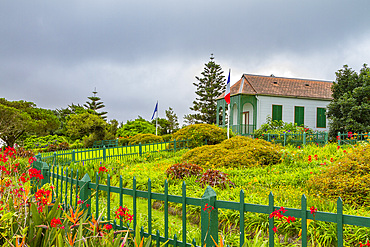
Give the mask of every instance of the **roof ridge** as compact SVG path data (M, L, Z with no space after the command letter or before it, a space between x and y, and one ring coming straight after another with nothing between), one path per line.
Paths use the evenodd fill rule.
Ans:
M325 82L332 83L333 81L320 80L314 79L308 79L298 78L286 77L270 76L263 75L249 74L243 73L243 76L253 76L260 77L275 78L286 79L290 79L306 81L310 81Z
M242 78L245 78L245 80L251 87L256 94L257 94L257 91L255 89L245 76L245 74L243 74Z

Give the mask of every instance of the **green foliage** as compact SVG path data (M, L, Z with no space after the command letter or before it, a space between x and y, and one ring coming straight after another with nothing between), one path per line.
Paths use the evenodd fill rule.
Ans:
M178 118L176 114L170 106L169 109L165 111L166 116L169 123L168 130L167 134L173 133L177 131L179 128Z
M8 101L4 98L0 98L0 139L4 140L8 146L13 146L16 141L23 135L30 135L34 134L43 136L48 134L58 128L60 124L58 118L54 115L53 111L41 108L37 108L35 104L31 102L19 101Z
M186 126L181 129L175 133L174 133L172 138L178 140L184 140L188 139L190 140L189 144L189 148L192 148L204 145L207 138L207 144L212 145L216 144L221 142L227 138L227 130L214 125L206 124L195 124L193 125Z
M107 130L108 125L100 116L88 113L82 113L84 114L71 115L67 123L67 133L72 140L82 139L85 147L91 147L95 141L109 139L110 136Z
M167 176L177 179L183 179L186 177L194 176L198 177L204 169L197 165L184 162L182 163L178 163L173 165L169 167L166 171Z
M155 126L157 122L157 129L158 135L164 135L169 133L169 129L170 123L167 119L161 118L157 118L159 119L153 119L151 122L152 125Z
M195 76L198 82L192 84L197 87L196 93L198 98L193 102L193 107L190 107L190 109L196 112L196 114L191 114L197 122L212 124L216 124L216 118L217 108L216 101L220 94L225 91L226 86L225 79L221 66L215 63L214 59L213 54L211 54L210 61L205 65L204 70L201 74L202 78ZM190 118L188 114L187 118L192 119Z
M309 180L308 185L313 191L319 191L320 194L328 198L337 199L339 196L347 204L363 206L370 206L368 198L369 194L369 187L368 185L370 177L370 145L366 144L357 147L350 152L341 159L332 164L329 168L313 177Z
M211 146L204 146L193 149L183 155L182 160L188 162L197 164L203 167L234 167L243 168L262 165L271 165L276 164L280 161L281 157L280 147L269 142L259 139L252 139L247 137L237 136L224 141L219 144Z
M155 134L155 126L141 117L139 116L138 118L132 121L129 121L117 130L117 133L118 137L122 137L133 136L139 134Z
M85 108L91 110L96 114L104 119L108 118L105 115L108 113L106 112L98 112L96 111L105 107L105 106L102 101L101 103L100 100L101 98L96 96L97 93L96 90L93 92L94 96L91 96L87 98L91 101L87 101L84 105Z
M328 110L327 115L330 121L330 128L329 135L334 141L338 132L344 133L349 132L362 133L370 131L370 70L365 63L358 74L346 65L336 73L336 81L332 84L333 99L327 107Z
M295 133L302 133L304 132L309 133L313 133L314 132L310 129L306 127L301 127L296 125L298 124L289 122L284 122L281 120L272 120L272 118L268 116L265 124L262 124L260 128L254 131L254 134L255 138L262 138L264 134L271 133L269 134L274 134Z
M163 142L163 138L161 136L157 136L153 134L138 134L134 136L128 138L129 140L129 142L128 143L132 145L142 143L142 144L147 143L158 143Z
M23 146L26 150L33 149L37 149L41 151L48 151L65 150L69 148L69 146L67 138L63 136L51 135L50 135L39 137L35 135L34 135L27 137L23 142ZM54 149L52 150L47 150L49 149Z

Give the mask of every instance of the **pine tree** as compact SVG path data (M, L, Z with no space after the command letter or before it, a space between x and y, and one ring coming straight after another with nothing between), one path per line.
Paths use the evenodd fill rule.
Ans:
M191 114L197 122L212 124L216 123L216 118L217 108L216 99L221 93L225 91L226 85L226 80L222 70L221 66L215 63L213 54L211 54L210 61L205 65L204 70L201 74L202 78L197 76L195 77L198 81L197 83L193 83L197 88L196 94L198 96L194 102L193 100L193 107L190 107L190 109L198 113L195 114Z
M173 133L177 131L179 128L178 118L176 114L170 106L169 109L165 111L165 113L169 123L169 125L168 130L169 128L169 133Z
M103 108L106 106L102 103L104 102L100 102L101 98L96 96L97 93L96 88L95 89L93 92L94 95L87 98L92 102L87 101L85 105L84 103L84 107L87 109L93 110L98 115L104 119L108 118L105 115L108 113L106 112L98 112L96 111Z

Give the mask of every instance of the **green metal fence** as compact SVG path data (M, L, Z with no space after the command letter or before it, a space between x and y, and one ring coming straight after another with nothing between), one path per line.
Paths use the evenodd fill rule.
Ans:
M324 145L328 143L328 133L326 132L314 133L308 133L304 132L302 133L290 133L276 134L270 133L264 134L262 135L262 139L272 142L281 144L284 146L288 145L301 146L309 144Z
M118 139L113 139L115 140L108 140L94 141L93 146L93 148L97 148L110 147L116 147L120 146L118 144Z
M175 151L188 148L189 144L189 140L176 140L172 141L157 143L147 143L134 145L106 148L108 147L85 149L65 150L52 153L40 153L42 160L50 164L66 164L75 162L100 161L108 161L113 159L117 159L127 161L133 158L142 156L149 153L152 154L158 153L164 151Z
M244 202L245 195L243 190L240 191L240 197L239 202L217 200L217 195L211 187L207 187L202 198L192 198L186 196L186 186L185 182L182 184L182 196L168 195L168 181L164 182L164 193L152 193L151 180L148 178L147 191L137 190L135 176L133 179L133 185L132 189L124 188L121 175L119 181L119 187L111 186L111 180L110 175L107 175L106 184L101 184L102 180L97 172L95 181L91 181L90 177L86 173L80 181L78 171L75 173L67 168L56 166L50 166L46 163L41 161L41 157L37 155L37 160L32 164L36 169L40 169L44 177L41 184L51 183L55 186L55 190L58 197L62 195L62 202L65 207L78 205L77 196L83 201L82 208L90 214L94 213L97 219L103 209L106 210L106 220L111 220L111 200L112 194L118 194L120 202L120 206L123 206L123 195L128 195L132 197L134 218L132 224L124 227L121 222L112 221L114 229L136 229L137 221L137 202L138 198L143 198L147 200L148 206L148 223L147 232L141 227L141 237L151 235L157 246L169 240L168 244L175 246L202 246L206 243L207 246L214 246L211 236L218 242L218 209L225 209L234 210L239 212L239 227L240 237L239 246L242 246L245 240L244 219L246 212L259 213L268 215L281 207L274 205L274 196L270 192L268 205L251 204ZM292 216L301 219L302 237L302 246L307 246L307 219L319 221L332 222L337 224L337 247L344 246L343 239L343 224L358 226L370 227L370 218L348 215L343 215L343 205L342 200L338 197L337 204L337 213L321 212L317 212L314 219L310 210L307 210L307 198L302 194L300 209L290 208L286 208L286 212L285 216ZM198 243L193 239L192 243L187 242L186 213L186 205L192 205L200 208L201 224L201 236L202 242ZM181 204L182 226L182 234L181 239L177 239L177 235L169 236L168 230L169 214L169 203L176 203ZM162 201L164 206L164 236L161 236L158 230L153 229L152 218L152 205L153 201ZM269 246L274 246L274 218L269 218ZM215 208L209 214L202 209L207 204Z
M353 132L341 133L339 131L337 137L338 145L353 145L358 143L359 142L370 142L370 133L351 133Z

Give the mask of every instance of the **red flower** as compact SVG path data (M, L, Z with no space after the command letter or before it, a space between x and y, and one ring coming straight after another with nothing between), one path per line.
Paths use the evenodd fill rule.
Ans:
M101 166L100 168L99 166L99 173L98 171L99 175L101 172L107 172L108 170L105 166Z
M274 233L278 232L277 231L277 227L275 225L273 229Z
M106 226L105 224L103 228L107 230L111 230L112 229L112 225L110 224L106 224Z
M51 221L51 227L57 227L58 225L62 225L60 218L57 218L56 220L55 216Z
M118 219L121 217L125 220L131 222L133 218L133 215L129 214L128 211L129 211L127 207L124 207L120 206L115 212L116 215L115 218Z
M335 160L332 158L329 160L332 162Z
M77 203L78 204L82 204L83 202L80 198Z
M214 207L209 205L207 204L209 203L206 203L204 208L203 209L203 210L208 212L209 214L213 209L214 211Z
M30 166L35 160L36 162L36 158L34 157L30 157L28 163L29 161Z
M288 224L289 223L294 222L296 220L295 217L289 216L287 217L289 218L285 218Z
M311 214L315 215L317 211L317 207L316 209L313 205L310 209L311 213Z
M312 160L312 156L310 154L308 157L308 162L311 162Z
M318 159L318 155L316 154L315 153L314 157L317 161Z

